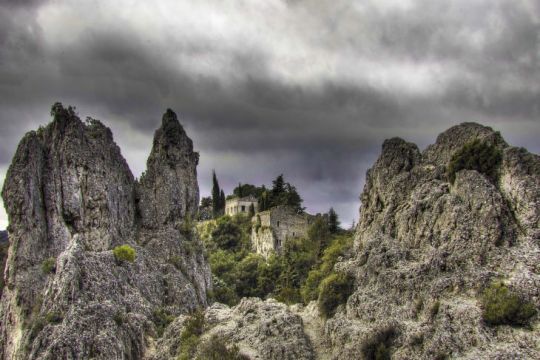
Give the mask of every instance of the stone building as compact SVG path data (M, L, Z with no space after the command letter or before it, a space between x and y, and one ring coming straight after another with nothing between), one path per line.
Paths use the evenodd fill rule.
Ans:
M277 206L266 211L260 212L252 218L252 230L251 239L253 248L257 253L263 255L266 259L273 252L280 253L283 246L288 239L307 236L308 229L315 219L315 216L304 213L297 213L291 206Z
M241 213L249 213L249 209L252 204L254 206L255 214L258 210L258 202L257 198L252 195L240 198L237 197L226 200L225 209L225 214L231 216Z

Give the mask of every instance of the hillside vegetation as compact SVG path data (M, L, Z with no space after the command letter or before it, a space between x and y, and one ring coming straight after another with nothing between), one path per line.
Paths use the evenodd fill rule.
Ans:
M306 238L293 238L286 242L281 254L272 254L267 260L252 251L250 242L251 224L250 218L241 214L232 217L224 216L214 221L206 222L198 226L198 231L208 251L208 257L213 276L213 300L229 305L235 305L244 297L274 298L279 301L289 304L298 303L308 303L319 298L320 286L325 279L331 279L335 276L333 268L338 259L348 253L352 243L352 233L339 229L331 233L326 217L319 217L310 228Z

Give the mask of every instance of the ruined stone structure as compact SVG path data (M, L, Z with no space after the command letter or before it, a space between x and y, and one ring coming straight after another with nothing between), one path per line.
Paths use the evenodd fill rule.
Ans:
M260 254L267 258L273 252L279 253L287 240L291 238L307 236L307 232L315 217L306 213L297 213L292 207L286 206L278 206L265 211L261 212L254 216L252 220L253 225L251 238L253 249Z
M253 205L255 212L258 212L258 200L252 195L240 198L237 197L226 200L225 210L225 214L231 216L242 213L248 214L250 206Z

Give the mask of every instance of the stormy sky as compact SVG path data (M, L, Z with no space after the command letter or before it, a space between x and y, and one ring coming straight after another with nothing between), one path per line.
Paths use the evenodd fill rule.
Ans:
M110 127L135 176L144 170L154 130L159 126L163 112L169 107L176 111L201 156L198 172L202 196L210 193L212 168L228 193L239 182L269 185L279 173L298 188L310 213L323 212L333 205L346 226L357 216L365 172L377 157L383 140L397 135L425 147L444 129L464 121L475 121L497 128L511 144L523 146L536 153L540 151L540 0L328 0L165 0L161 1L107 0L0 0L0 177L2 181L22 134L50 121L49 108L56 101L75 106L81 118L96 117ZM6 227L7 217L1 209L0 228Z

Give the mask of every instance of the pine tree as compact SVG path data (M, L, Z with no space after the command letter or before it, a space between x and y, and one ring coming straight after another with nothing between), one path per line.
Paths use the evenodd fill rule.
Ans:
M337 214L333 208L330 208L329 212L328 213L328 223L329 231L333 234L337 233L338 232L340 223L338 219L338 215Z
M214 218L216 218L220 215L221 204L220 189L218 181L216 174L214 169L213 174L213 178L212 199L212 211Z

